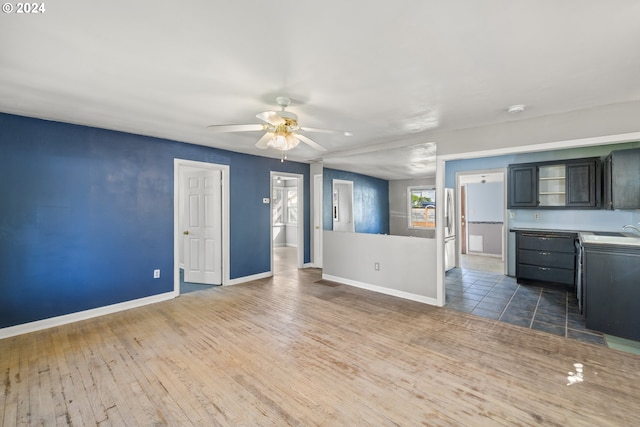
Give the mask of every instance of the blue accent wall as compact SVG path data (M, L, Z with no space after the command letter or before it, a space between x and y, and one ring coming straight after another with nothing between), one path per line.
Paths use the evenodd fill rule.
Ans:
M389 234L389 181L355 173L332 169L323 168L323 229L332 230L333 223L332 212L332 181L336 179L352 181L354 190L354 205L353 209L355 232L374 234Z
M304 262L310 262L310 165L272 159L138 135L5 114L0 114L0 296L0 327L7 327L173 291L174 158L228 165L230 169L230 279L266 272L270 270L270 206L261 200L270 196L270 170L304 175ZM152 279L154 269L161 269L161 279Z

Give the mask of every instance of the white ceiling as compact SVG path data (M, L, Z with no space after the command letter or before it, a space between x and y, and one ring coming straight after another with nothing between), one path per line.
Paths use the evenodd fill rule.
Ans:
M323 154L302 144L288 154L290 160L311 161L323 158L326 166L387 178L405 178L433 175L433 167L427 166L432 132L472 128L601 106L640 100L640 2L633 0L451 0L447 1L403 0L390 2L262 0L226 1L196 0L178 2L57 0L45 3L46 12L36 15L0 14L0 111L155 136L253 154L278 157L278 153L254 148L260 132L219 134L205 128L212 124L258 123L256 113L276 108L275 96L284 95L293 99L291 108L303 126L351 130L353 137L307 134L329 150ZM525 112L512 116L505 111L511 104L527 104Z

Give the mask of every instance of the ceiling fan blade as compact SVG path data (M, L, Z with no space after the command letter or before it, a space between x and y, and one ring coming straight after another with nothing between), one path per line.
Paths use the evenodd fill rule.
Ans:
M256 117L274 126L277 126L282 125L286 123L284 119L276 112L272 111L268 111L257 114Z
M296 138L319 151L327 151L327 149L323 147L314 141L307 137L303 135L299 134L293 134Z
M259 139L255 146L260 149L267 149L268 147L268 142L274 137L274 133L272 132L267 132Z
M243 124L239 125L211 125L206 127L215 132L234 132L255 131L260 131L265 129L265 126L261 124Z
M306 127L300 127L300 130L310 132L324 133L331 134L340 134L344 136L352 136L351 132L341 130L325 129Z

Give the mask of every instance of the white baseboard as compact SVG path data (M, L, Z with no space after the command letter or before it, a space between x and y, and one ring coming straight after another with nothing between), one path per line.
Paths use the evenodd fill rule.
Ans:
M178 294L174 291L165 293L97 308L69 314L4 328L0 329L0 339L8 338L14 336L28 333L92 318L114 313L134 308L175 298Z
M348 285L376 292L401 298L431 305L437 306L437 299L407 292L389 288L379 286L334 276L325 274L321 275L323 279Z
M316 268L314 263L304 263L303 266L303 268Z
M251 281L269 277L273 276L273 274L270 270L269 272L260 273L248 276L241 277L239 278L231 279L226 283L223 285L228 286L235 285L248 282Z

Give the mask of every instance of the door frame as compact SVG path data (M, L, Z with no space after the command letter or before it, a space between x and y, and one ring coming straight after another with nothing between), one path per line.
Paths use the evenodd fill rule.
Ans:
M350 197L351 219L351 229L345 232L355 232L355 223L354 202L355 198L354 193L354 182L350 180L337 179L333 179L332 182L332 230L336 231L335 230L335 218L336 212L334 196L336 188L336 184L348 185L350 192Z
M180 248L182 244L181 213L181 208L180 203L184 177L184 172L188 170L200 170L204 171L221 170L221 197L222 209L221 213L222 231L221 235L222 261L221 265L222 271L222 286L228 285L230 281L230 262L229 258L230 250L229 227L230 210L229 197L230 193L229 180L230 174L228 165L210 163L174 158L174 295L178 296L180 292Z
M468 176L479 176L493 174L502 174L503 190L503 198L504 202L503 209L502 249L503 274L508 275L508 238L509 218L507 206L507 168L500 168L498 169L490 169L456 172L456 188L457 206L461 206L461 178ZM462 209L457 209L455 221L457 230L461 230L462 214ZM461 253L459 240L456 243L456 266L460 266L460 259ZM465 237L468 249L468 215L465 215L465 222L467 225L467 232ZM468 191L465 191L465 197L468 197ZM469 206L464 207L468 209Z
M313 260L312 265L317 268L322 268L323 262L323 180L323 174L314 174L313 199L313 227L312 231L313 241Z
M300 269L304 267L304 249L305 245L304 236L304 196L304 175L295 173L286 172L270 171L269 215L270 237L270 271L272 276L274 271L273 258L274 260L273 247L273 211L272 207L273 185L274 179L278 176L296 179L296 185L298 202L297 237L297 268Z

